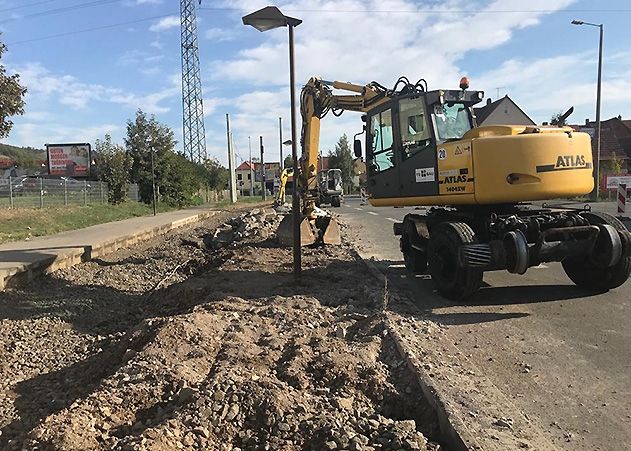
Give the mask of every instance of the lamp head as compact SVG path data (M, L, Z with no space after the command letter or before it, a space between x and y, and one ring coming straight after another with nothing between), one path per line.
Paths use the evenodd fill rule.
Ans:
M262 32L281 27L288 26L294 27L303 22L299 19L294 18L284 15L276 6L269 6L242 17L243 25L250 25Z
M575 25L583 25L584 23L584 21L578 20L572 20L571 23Z

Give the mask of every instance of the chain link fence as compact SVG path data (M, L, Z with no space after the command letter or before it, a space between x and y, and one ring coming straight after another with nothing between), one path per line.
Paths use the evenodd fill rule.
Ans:
M107 203L107 183L96 181L77 180L69 178L47 178L31 176L0 178L0 208L41 208L54 206L102 204Z

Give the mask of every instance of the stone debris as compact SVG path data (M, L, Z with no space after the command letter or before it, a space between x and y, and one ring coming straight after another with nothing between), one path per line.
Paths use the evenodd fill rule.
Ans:
M383 288L365 270L349 245L303 249L304 286L292 286L291 250L277 246L272 238L281 216L271 211L259 209L233 217L219 216L194 229L181 232L105 258L57 272L28 289L10 290L1 299L0 341L3 351L0 372L0 450L172 450L177 449L222 450L439 450L440 446L426 438L438 436L438 424L434 413L384 327L383 314L377 307Z
M283 217L273 210L259 209L255 209L231 219L217 228L212 239L212 247L215 249L223 248L231 245L246 238L257 238L263 240L267 239L274 234Z

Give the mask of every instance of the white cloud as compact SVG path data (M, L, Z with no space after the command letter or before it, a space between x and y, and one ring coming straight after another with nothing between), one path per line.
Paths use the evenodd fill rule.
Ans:
M375 80L390 88L401 74L413 81L425 77L431 89L455 86L463 72L458 63L470 51L492 49L508 42L517 30L537 25L546 12L565 8L576 0L530 0L526 9L522 0L497 0L483 3L464 0L449 0L441 2L402 0L291 0L278 5L286 14L303 18L303 23L295 30L296 78L299 85L315 74L329 80L344 80L362 84ZM287 31L283 29L260 33L250 28L242 31L242 37L258 43L241 49L232 57L209 64L211 82L252 85L258 87L234 100L233 127L236 139L247 142L247 136L262 134L269 140L277 140L278 115L283 117L285 126L289 129L288 56ZM361 123L357 115L347 111L341 118L326 118L322 123L321 149L325 154L344 132L350 137L360 129ZM263 5L257 0L230 1L231 6L252 12ZM475 13L462 13L463 10L475 10ZM461 12L446 14L447 9ZM373 11L396 11L400 12L378 13ZM507 86L503 83L484 86Z
M180 26L180 17L175 15L169 16L161 19L157 22L150 26L149 30L154 32L158 32L163 31Z
M209 29L204 32L204 36L206 39L218 42L233 40L236 36L236 32L232 30L214 27Z
M507 94L515 101L538 123L549 120L554 113L567 110L571 106L575 106L575 113L569 118L570 122L581 123L586 118L594 118L596 87L596 55L590 52L586 52L536 59L513 59L506 61L499 66L481 75L476 81L476 86L487 90L487 94L495 94L494 87L501 86L506 87ZM602 117L609 118L621 114L626 117L631 115L631 69L627 68L618 72L606 72L603 80L602 91ZM612 63L621 57L613 54ZM605 58L604 65L610 64L609 58Z
M50 122L44 124L29 122L21 123L14 130L11 135L11 144L19 146L24 146L43 147L44 143L65 142L93 142L97 139L103 139L105 134L116 135L120 135L123 131L123 127L112 124L105 124L88 127L67 126L66 124Z
M406 75L411 79L426 78L431 85L443 84L445 79L457 79L458 72L457 61L470 50L481 50L496 47L508 41L514 31L538 23L544 12L505 12L509 10L524 10L522 0L497 0L471 14L438 12L432 13L427 11L464 10L471 9L471 2L462 0L437 3L396 0L385 2L381 0L342 0L334 2L323 0L296 0L278 6L291 15L293 11L307 10L313 11L295 31L297 80L306 80L313 75L320 75L325 78L353 81L361 83L377 80L387 85L393 83L401 75ZM263 44L241 50L235 58L214 62L212 72L217 79L240 80L261 85L278 85L286 83L288 66L287 34L280 29L263 33ZM531 0L527 9L538 10L556 10L571 4L574 0ZM244 0L232 2L248 11L259 2ZM407 13L375 13L374 10L403 11ZM333 13L328 10L355 12ZM247 33L259 33L250 28Z
M29 99L36 98L40 101L53 100L77 110L87 108L91 102L106 102L124 105L132 109L140 108L149 113L165 113L171 109L163 105L162 101L175 97L180 94L179 74L169 77L167 86L153 93L145 94L128 93L118 88L110 87L98 84L92 84L81 82L74 76L54 74L40 64L32 63L21 67L15 68L15 72L19 73L22 84L28 88L27 95L27 105L31 103ZM29 118L27 109L26 117Z
M129 50L121 55L117 60L117 64L124 66L131 66L139 64L144 65L153 64L165 58L165 54L154 54L146 52L139 50Z

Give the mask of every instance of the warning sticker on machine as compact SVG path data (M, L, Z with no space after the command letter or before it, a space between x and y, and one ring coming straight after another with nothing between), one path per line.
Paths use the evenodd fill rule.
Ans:
M415 170L416 180L417 183L426 182L431 182L435 181L435 171L433 167L430 167L426 168L418 168Z

